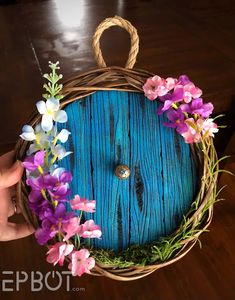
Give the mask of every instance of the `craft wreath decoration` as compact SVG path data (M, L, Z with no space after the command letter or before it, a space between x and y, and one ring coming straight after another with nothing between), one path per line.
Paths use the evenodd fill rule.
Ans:
M74 276L89 273L96 276L104 275L117 280L131 280L140 278L149 274L160 268L175 262L187 254L198 240L202 232L206 231L211 221L213 212L213 205L218 199L219 192L216 186L217 178L219 171L219 163L222 159L218 160L212 139L219 128L211 116L213 109L212 103L203 103L202 92L186 75L181 75L178 79L169 77L165 79L143 70L131 69L135 63L138 50L138 36L135 29L127 20L117 17L107 19L99 25L93 38L93 46L99 69L88 71L64 82L63 86L59 82L63 75L57 75L58 64L50 63L51 73L43 76L49 81L43 86L46 90L45 101L37 102L37 110L29 121L23 128L21 136L16 146L17 158L22 160L27 172L18 186L18 197L26 218L37 228L35 235L40 245L48 244L47 262L62 265L67 259L69 268ZM105 237L105 228L101 228L91 220L82 221L82 211L94 212L98 201L85 199L73 194L69 187L72 180L72 174L59 166L61 161L66 155L75 155L66 151L63 145L70 137L70 132L65 129L58 131L57 124L67 122L67 115L63 108L67 105L94 93L99 90L117 90L129 92L142 93L151 101L157 101L161 104L155 115L165 113L169 121L164 124L171 130L175 129L190 146L197 169L197 175L200 179L197 194L191 205L190 209L175 232L170 235L146 245L131 245L127 249L117 252L112 250L98 249L90 246L89 239ZM116 25L121 26L131 34L131 48L126 68L116 67L106 67L99 45L99 39L103 31L107 28ZM66 212L66 203L71 206L72 212Z
M58 133L57 123L64 123L68 120L66 112L60 108L60 100L64 97L61 93L62 85L57 82L63 77L55 71L59 69L58 62L54 64L50 62L51 73L43 75L49 82L43 85L47 92L43 96L46 101L39 101L36 105L42 121L34 128L29 125L24 125L20 136L23 140L31 142L23 163L26 170L26 183L31 189L28 197L29 201L29 207L39 220L39 225L35 234L37 240L40 245L44 245L51 241L47 255L47 262L62 265L66 256L70 260L69 268L74 276L81 276L84 272L89 273L95 265L95 259L91 257L89 250L85 247L86 243L80 239L101 238L101 228L90 219L81 224L82 211L94 213L96 204L95 200L90 201L75 194L70 200L71 192L69 185L72 180L72 173L60 167L57 162L73 152L67 152L63 146L69 138L70 132L64 128ZM167 116L170 122L165 125L176 129L184 138L187 143L202 143L205 148L208 143L208 138L218 131L217 125L209 117L213 110L212 103L203 104L203 100L199 98L203 92L193 84L185 74L178 79L170 78L164 79L158 76L148 78L143 87L146 96L151 100L160 99L163 103L157 114L167 111ZM164 253L155 245L154 250L159 258L165 260ZM69 203L74 212L66 212L65 202ZM97 256L99 262L99 251L93 256ZM130 265L127 260L123 265ZM77 210L81 211L78 217Z

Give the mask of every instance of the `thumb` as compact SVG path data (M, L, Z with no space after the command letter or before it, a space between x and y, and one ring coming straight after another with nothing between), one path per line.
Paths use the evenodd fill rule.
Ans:
M0 241L7 241L14 240L26 237L34 233L35 229L29 224L28 223L18 224L8 222L6 225L6 227L1 229L0 232Z
M24 168L21 163L20 161L16 161L9 169L2 171L0 171L0 189L3 189L11 186L15 184L21 179L23 172Z

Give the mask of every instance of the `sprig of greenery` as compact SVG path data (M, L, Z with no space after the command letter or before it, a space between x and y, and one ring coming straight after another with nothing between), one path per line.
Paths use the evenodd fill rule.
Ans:
M59 62L58 61L55 63L49 62L49 67L52 71L48 74L45 74L42 76L48 80L48 83L43 84L43 88L48 92L42 95L46 100L52 97L54 97L59 100L63 98L63 96L61 93L63 86L62 84L58 84L58 81L63 78L63 75L61 74L57 74L56 71L57 70L61 68L58 66Z

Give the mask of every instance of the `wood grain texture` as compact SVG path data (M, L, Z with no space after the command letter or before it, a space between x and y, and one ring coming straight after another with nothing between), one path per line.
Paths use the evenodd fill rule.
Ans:
M74 102L65 108L68 114L69 121L65 126L72 132L70 142L66 145L67 149L74 151L73 155L62 160L62 166L72 171L74 177L72 187L73 195L77 194L97 201L97 208L94 216L95 222L101 226L103 233L102 239L96 239L91 241L96 248L102 248L119 250L124 249L131 244L144 244L158 239L175 230L188 210L195 194L195 170L189 147L173 129L165 128L163 124L166 120L164 116L157 116L156 111L159 103L150 101L141 94L112 91L100 91L82 100ZM114 169L119 164L127 164L132 172L127 180L119 180L114 173ZM84 214L85 219L91 218L91 214Z

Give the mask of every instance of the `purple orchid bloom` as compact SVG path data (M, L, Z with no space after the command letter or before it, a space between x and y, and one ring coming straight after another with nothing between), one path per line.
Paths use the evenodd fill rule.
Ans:
M31 186L32 189L36 191L41 191L42 189L46 189L52 198L57 201L67 201L65 198L71 194L71 190L69 188L69 184L72 180L72 176L70 172L64 171L57 177L58 176L53 176L49 174L35 178L28 178L26 181L27 185Z
M185 85L191 83L191 82L188 76L186 75L181 75L178 80L177 84Z
M171 122L172 123L168 123L164 122L163 124L168 127L175 128L177 132L181 134L187 131L188 130L188 126L187 125L184 121L185 121L185 117L181 109L175 110L172 109L167 112L167 117Z
M40 191L36 190L31 190L31 191L28 198L29 202L29 206L32 211L37 215L38 215L41 209L41 206L44 204L45 200L42 195Z
M182 104L180 107L182 111L192 114L196 114L204 118L208 118L211 114L214 108L213 104L211 102L204 104L202 98L199 98L192 100L193 101L189 104Z
M25 158L24 162L22 163L25 168L29 171L31 172L34 171L40 167L44 164L45 152L46 151L38 151L36 154Z
M67 212L65 207L63 203L59 203L55 209L56 210L47 211L47 216L42 222L41 227L37 229L35 233L35 237L37 238L39 244L42 245L46 244L49 240L53 238L61 229L64 224L68 223L70 218L74 217L74 213L72 212Z
M29 177L26 181L27 182L25 183L33 189L31 190L38 191L40 192L41 190L46 188L46 186L44 180L44 176L40 176L36 178Z
M45 218L42 222L41 227L36 230L35 235L35 236L37 240L40 245L45 245L49 240L53 238L55 234L53 236L51 233L51 228L53 225L50 220L46 219Z
M158 115L162 114L162 113L171 108L172 104L173 104L182 100L184 96L184 91L183 87L180 86L175 88L172 94L168 93L167 95L160 97L159 98L164 104L160 106L157 112Z
M70 172L64 171L58 177L56 176L49 175L49 174L44 176L44 181L46 185L47 189L49 193L53 199L58 201L61 200L65 200L67 196L68 196L71 194L71 190L69 188L69 184L72 180L72 176Z

